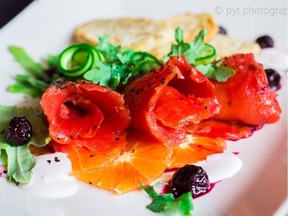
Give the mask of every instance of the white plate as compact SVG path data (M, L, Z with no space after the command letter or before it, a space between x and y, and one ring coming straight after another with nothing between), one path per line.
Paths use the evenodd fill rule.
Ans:
M253 41L258 35L269 34L274 38L277 48L287 53L287 15L282 14L287 11L287 2L280 0L270 1L258 0L250 1L246 0L238 1L212 1L206 0L205 2L188 0L177 1L173 0L147 0L143 1L123 0L81 0L77 1L65 0L37 0L7 25L0 30L0 52L1 60L0 67L1 71L0 88L0 105L11 105L28 103L27 98L6 92L6 87L13 82L13 76L22 71L7 51L7 45L18 45L24 47L36 60L49 54L56 54L69 44L72 32L78 25L95 18L127 16L142 17L163 18L185 12L207 12L215 14L217 21L227 29L230 35L240 39ZM284 85L279 93L279 99L283 112L280 120L277 124L267 125L250 138L229 144L228 150L240 152L239 156L243 162L243 167L236 175L217 184L211 192L204 196L195 200L195 211L193 215L209 216L214 215L273 215L287 197L287 153L286 149L287 137L287 90L285 78ZM0 215L11 216L20 216L33 215L42 216L46 215L63 216L106 216L123 215L127 216L141 215L145 216L155 215L144 207L151 201L141 192L135 192L120 196L116 196L104 191L96 189L86 185L81 185L81 190L75 195L69 198L56 200L40 198L29 195L21 191L15 186L0 179ZM284 215L283 211L278 215Z

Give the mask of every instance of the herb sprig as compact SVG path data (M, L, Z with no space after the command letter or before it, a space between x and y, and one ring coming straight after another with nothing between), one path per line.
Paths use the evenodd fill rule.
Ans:
M153 212L160 213L173 214L178 213L182 216L190 216L192 215L191 211L193 210L193 201L191 192L188 192L179 197L180 198L175 199L172 193L162 194L161 195L156 192L155 189L158 185L157 184L153 186L147 186L141 185L142 189L152 198L152 202L146 207Z
M99 42L96 47L86 44L79 44L73 45L65 49L59 56L58 65L62 72L69 78L74 77L77 79L83 79L97 83L110 88L115 89L120 85L125 85L129 78L140 75L161 66L162 64L158 59L151 54L146 52L137 52L132 49L121 49L121 45L112 45L109 41L109 35L104 36L99 38Z
M167 56L164 57L164 61L167 61L170 56L180 55L184 55L189 63L203 73L207 78L217 80L215 81L223 82L227 81L235 73L233 69L221 65L221 61L215 63L217 53L214 47L210 45L205 43L204 39L207 32L204 28L198 34L193 41L189 42L184 41L183 31L179 26L175 31L175 38L176 44L172 44L171 49Z

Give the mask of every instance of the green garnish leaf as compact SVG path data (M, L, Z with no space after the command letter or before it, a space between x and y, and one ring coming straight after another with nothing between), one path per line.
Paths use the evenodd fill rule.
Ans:
M27 184L30 180L32 176L32 168L34 167L35 163L34 157L31 153L28 144L22 146L16 147L14 147L8 144L4 143L0 143L0 149L5 151L5 153L3 157L7 157L7 180L10 181L14 181L18 183ZM2 152L0 156L1 158L2 154Z
M197 65L205 63L214 61L216 58L216 53L215 48L208 44L205 44L204 39L205 36L207 31L204 29L201 30L194 40L188 43L184 42L183 30L179 27L175 29L175 39L177 43L178 44L172 44L171 49L166 58L167 59L171 56L183 55L187 58L188 62L192 65Z
M228 67L224 66L217 66L217 64L210 64L206 65L200 65L196 66L196 70L197 69L203 73L208 79L213 79L219 82L225 82L231 77L235 74L235 71L232 69Z
M44 93L40 91L39 90L32 87L28 85L19 83L14 83L16 84L13 84L8 87L8 91L12 92L13 93L23 93L30 96L34 98L39 97Z
M213 79L220 82L224 82L228 80L232 76L235 74L234 70L228 67L220 66L221 62L215 63L216 55L216 51L214 47L204 42L204 39L207 32L205 29L202 29L195 38L194 40L188 43L184 41L183 30L178 27L175 31L175 38L176 44L172 44L171 49L168 55L164 57L164 61L169 60L167 59L171 56L184 55L189 63L196 68L201 72L209 79Z
M215 69L215 77L214 79L220 82L225 82L231 77L235 74L235 71L231 68L223 66L218 66L220 67L214 67Z
M108 63L112 63L116 61L117 61L118 58L117 55L120 51L121 50L121 46L119 45L113 45L110 43L109 42L109 35L105 35L101 37L99 37L99 42L97 46L96 47L102 54L103 55L106 62Z
M97 83L110 88L115 89L120 85L125 85L130 77L145 73L162 65L162 63L155 57L149 53L143 52L136 52L132 49L128 49L122 50L120 45L113 45L109 43L109 35L102 36L104 37L99 37L99 44L95 47L88 44L75 44L67 48L59 55L58 66L64 75L68 78L85 79L92 82Z
M46 89L52 82L60 77L59 69L57 67L57 62L58 56L48 55L44 62L40 63L33 60L23 48L15 46L9 46L8 49L15 59L20 65L27 73L25 74L17 74L15 78L16 82L8 87L8 91L15 93L23 93L32 97L40 97ZM53 71L53 74L48 75L47 71Z
M58 56L54 55L48 55L46 59L46 62L49 68L57 68L57 66Z
M104 86L109 86L110 79L111 75L111 68L109 65L105 64L104 63L100 61L96 61L95 64L97 68L93 69L90 70L86 72L83 76L86 80L94 82L94 83L98 83Z
M28 72L34 77L37 78L43 78L44 75L43 74L44 69L41 63L35 62L26 52L23 48L15 46L9 46L8 49L18 63Z
M35 164L34 156L30 152L29 146L32 145L39 147L46 145L45 141L48 136L48 129L43 119L40 111L34 108L19 107L11 106L0 106L0 111L1 115L0 122L0 160L1 164L7 165L7 177L8 181L12 181L25 184L29 182L31 178L32 174L32 169ZM6 135L9 123L11 119L16 116L26 117L32 125L33 135L31 140L25 145L16 147L9 144L6 139Z
M9 86L8 89L10 92L19 93L24 93L31 96L32 97L40 97L49 85L41 80L37 79L30 75L17 74L15 78L16 79L16 83Z
M150 186L144 187L146 186L141 185L142 189L152 198L152 202L147 206L148 209L154 212L161 213L173 214L177 213L181 215L182 216L190 216L192 215L191 211L193 210L193 201L191 192L186 193L179 197L179 198L175 199L172 193L162 194L161 195L156 192L155 189L156 186Z

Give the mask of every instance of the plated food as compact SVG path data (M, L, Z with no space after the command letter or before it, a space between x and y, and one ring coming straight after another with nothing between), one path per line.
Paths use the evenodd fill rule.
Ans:
M58 56L56 62L50 62L56 69L46 82L29 82L31 90L40 86L44 93L41 99L41 104L49 124L49 136L46 142L56 151L66 152L72 163L72 174L89 184L121 194L142 188L153 198L153 189L142 185L150 185L162 175L167 168L177 168L205 159L209 155L224 152L226 146L225 139L234 140L247 137L264 124L277 122L281 110L276 100L276 94L270 87L263 66L255 61L253 54L237 54L218 60L214 47L204 42L206 32L198 27L192 42L187 42L181 28L176 28L174 46L159 61L157 52L151 54L137 50L130 50L130 44L121 49L117 44L110 44L108 37L100 36L99 43L95 46L79 44L67 48ZM186 202L192 198L185 193L181 201ZM174 201L181 203L178 198L169 197L168 203ZM13 47L14 55L18 61L16 53L23 50ZM51 87L43 85L52 81L57 83ZM40 68L39 76L47 69ZM23 77L18 76L18 87ZM100 76L102 70L108 75ZM155 211L165 211L165 209L156 209ZM186 210L190 214L191 206ZM252 47L258 47L254 42ZM8 173L11 179L11 169ZM246 113L253 115L250 118ZM91 64L87 66L88 59Z

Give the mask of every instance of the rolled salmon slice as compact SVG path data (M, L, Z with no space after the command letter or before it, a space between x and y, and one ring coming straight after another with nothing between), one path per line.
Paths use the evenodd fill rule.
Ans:
M91 151L109 152L116 148L125 146L126 142L122 137L129 125L130 119L130 114L129 110L125 104L123 96L117 92L109 88L98 85L94 83L81 81L79 82L68 82L56 85L49 88L45 91L40 102L49 123L49 135L57 143L65 145L70 144L76 146L83 146L87 148ZM67 148L66 146L61 149Z
M129 107L131 115L131 127L144 131L169 146L174 146L180 144L187 138L184 126L190 123L197 123L212 116L219 111L219 106L215 95L213 86L209 80L200 72L194 68L189 64L184 56L175 56L170 58L168 62L160 68L145 75L131 82L124 91L124 97Z

